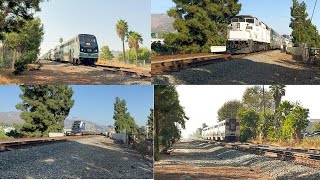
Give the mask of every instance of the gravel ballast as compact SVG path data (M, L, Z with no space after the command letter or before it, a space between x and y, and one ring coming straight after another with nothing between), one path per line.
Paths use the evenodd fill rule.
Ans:
M283 161L273 158L257 155L235 150L231 150L212 144L205 143L198 141L194 141L190 142L182 143L177 144L174 148L174 154L169 156L163 156L160 162L156 162L155 177L157 174L157 168L159 169L168 165L191 165L200 168L199 173L202 167L239 167L241 172L241 168L247 168L260 174L261 179L320 179L320 169L297 164L289 161ZM223 177L228 175L226 171L226 174L219 174Z
M257 84L288 84L286 85L320 84L320 71L319 67L313 67L305 65L304 64L293 59L291 55L283 53L279 51L271 51L260 54L251 55L238 59L232 59L224 62L214 63L198 67L189 68L176 72L166 73L169 75L154 76L152 80L154 84L159 84L192 85L205 85L209 84L216 85L241 85L250 84L248 85Z
M110 140L103 137L94 137L96 138L91 138L74 141L63 142L17 150L0 153L0 177L7 179L19 178L20 179L28 178L39 179L66 179L70 178L93 179L113 179L126 178L130 179L134 178L153 179L153 167L149 165L153 163L146 160L138 154L129 152L115 144Z

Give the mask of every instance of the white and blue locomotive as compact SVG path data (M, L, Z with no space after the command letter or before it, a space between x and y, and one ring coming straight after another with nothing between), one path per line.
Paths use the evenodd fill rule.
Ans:
M75 65L83 64L86 65L93 65L98 61L99 55L99 50L97 40L95 36L94 35L86 34L80 34L75 37L64 43L55 47L55 48L50 50L44 55L44 59L48 60L69 62Z
M86 121L74 121L71 128L71 135L94 135L98 134L97 132L94 124L85 122Z

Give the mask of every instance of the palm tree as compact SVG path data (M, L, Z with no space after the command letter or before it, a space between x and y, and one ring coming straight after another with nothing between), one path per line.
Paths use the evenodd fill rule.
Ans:
M119 39L120 37L122 42L123 48L123 61L126 62L125 51L125 43L124 45L125 38L128 32L128 25L126 21L122 19L120 20L119 20L116 26L116 30L119 37Z
M128 40L129 48L133 48L135 49L136 57L136 61L138 61L138 53L140 46L138 45L143 43L143 39L141 35L142 34L140 34L137 32L130 32L128 36Z
M285 96L285 87L287 86L283 85L271 85L270 88L270 92L272 93L274 100L275 104L274 119L274 124L276 132L277 134L278 130L279 124L278 120L277 115L278 108L281 102L282 96Z

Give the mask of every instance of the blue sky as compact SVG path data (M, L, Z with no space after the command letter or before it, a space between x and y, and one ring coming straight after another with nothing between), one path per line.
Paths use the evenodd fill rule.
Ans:
M44 25L45 31L44 40L41 47L41 52L42 54L59 44L59 38L61 37L66 41L74 37L78 34L84 33L93 34L97 37L100 48L103 45L109 45L111 50L122 50L122 44L116 33L115 28L116 24L119 19L127 20L130 30L138 32L142 34L144 41L143 47L150 48L151 40L150 34L151 28L151 18L150 16L151 0L96 0L51 0L50 1L46 1L41 4L42 11L37 13L36 16L40 17Z
M291 28L289 27L290 19L290 8L292 5L292 0L258 0L260 1L254 0L240 0L240 3L242 3L242 9L240 14L252 15L264 22L279 33L282 34L291 34ZM152 13L165 13L170 7L174 7L176 5L170 0L152 0L151 9ZM313 23L317 26L318 30L320 30L320 2L318 2L314 15L313 19ZM311 17L315 2L315 0L304 0L307 5L307 11L310 17ZM303 0L298 0L301 2Z
M114 125L113 115L114 111L114 106L115 98L119 97L126 100L128 110L134 118L136 122L139 126L146 125L147 119L150 113L150 108L153 108L153 86L137 86L131 85L127 86L123 85L119 86L112 86L72 86L74 91L73 99L75 100L75 104L71 110L68 118L72 119L74 117L81 119L90 121L100 125ZM12 112L10 111L18 112L15 107L16 103L22 102L18 95L22 93L19 86L0 86L0 112Z

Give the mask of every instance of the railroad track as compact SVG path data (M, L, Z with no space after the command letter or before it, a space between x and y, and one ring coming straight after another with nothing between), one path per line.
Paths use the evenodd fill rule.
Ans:
M35 146L49 144L53 143L62 142L80 139L85 138L94 137L98 137L98 135L88 135L86 136L68 136L60 137L48 138L50 137L42 138L27 138L7 139L0 139L0 152L9 151L13 150L18 149L26 148Z
M97 64L93 66L81 65L80 66L88 68L101 69L99 70L110 72L124 75L129 76L133 78L145 79L146 80L151 80L151 73L150 71L142 70L137 71L129 68L125 68L113 66L110 66L101 64ZM51 61L54 62L66 64L70 64L69 62L61 61ZM48 61L50 61L49 59Z
M289 147L276 147L268 145L261 144L241 143L236 143L214 142L208 142L210 143L214 143L227 149L231 149L236 150L243 151L260 155L277 158L284 161L290 161L319 168L320 166L320 149L295 148Z
M136 71L128 68L124 68L118 67L110 66L98 64L97 63L94 67L101 69L104 71L112 72L115 73L124 74L128 76L130 76L134 78L139 78L149 80L151 79L151 72L149 71L142 71L144 70Z
M222 62L237 58L242 58L250 55L254 55L264 53L270 51L264 51L260 52L257 52L246 54L233 55L229 54L207 54L203 53L197 54L186 54L182 55L164 56L154 57L152 58L151 69L152 75L162 75L168 72L177 71L188 68L189 67L194 67L206 65L212 63Z

